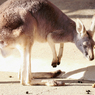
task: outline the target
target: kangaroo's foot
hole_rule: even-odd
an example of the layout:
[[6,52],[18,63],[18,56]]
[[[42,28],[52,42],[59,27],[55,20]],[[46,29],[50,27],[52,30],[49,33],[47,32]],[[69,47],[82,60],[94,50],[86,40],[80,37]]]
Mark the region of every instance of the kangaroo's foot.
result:
[[56,65],[60,65],[60,61],[58,57],[57,60],[58,61],[53,60],[51,66],[54,68],[58,66]]
[[60,65],[60,62],[56,62],[58,63],[54,62],[51,64],[53,68],[57,67],[57,65]]
[[47,86],[65,86],[65,83],[62,81],[50,80],[52,81],[48,81],[44,84]]

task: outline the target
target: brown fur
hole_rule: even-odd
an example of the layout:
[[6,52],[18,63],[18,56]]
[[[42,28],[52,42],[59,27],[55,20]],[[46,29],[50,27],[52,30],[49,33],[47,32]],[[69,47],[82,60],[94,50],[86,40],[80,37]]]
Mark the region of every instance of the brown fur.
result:
[[[31,48],[34,42],[34,40],[36,40],[40,42],[48,42],[51,48],[53,53],[53,57],[52,66],[55,67],[60,64],[61,59],[63,50],[64,43],[67,42],[71,42],[75,43],[78,48],[85,56],[88,60],[92,60],[94,59],[93,50],[93,42],[92,37],[89,37],[88,33],[87,33],[83,24],[80,20],[77,20],[77,24],[68,17],[59,9],[49,1],[47,0],[9,0],[0,6],[0,47],[3,55],[4,49],[5,48],[13,47],[18,49],[19,50],[21,54],[21,58],[22,62],[21,64],[21,68],[19,72],[19,78],[21,82],[21,84],[26,85],[30,85],[32,76],[31,75]],[[55,48],[55,43],[60,43],[60,47],[58,56],[57,56]],[[84,48],[84,44],[85,42],[85,46]]]

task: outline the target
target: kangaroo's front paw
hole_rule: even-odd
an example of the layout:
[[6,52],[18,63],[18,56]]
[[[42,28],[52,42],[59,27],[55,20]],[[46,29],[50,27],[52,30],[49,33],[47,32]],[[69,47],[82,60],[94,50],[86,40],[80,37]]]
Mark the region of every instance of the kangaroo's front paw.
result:
[[60,65],[60,58],[58,57],[57,56],[58,60],[57,65]]
[[60,65],[60,62],[58,60],[57,65]]
[[57,67],[57,63],[55,62],[54,62],[51,64],[53,68]]
[[60,65],[60,62],[58,61],[53,61],[51,65],[52,65],[53,68],[57,67],[57,65]]

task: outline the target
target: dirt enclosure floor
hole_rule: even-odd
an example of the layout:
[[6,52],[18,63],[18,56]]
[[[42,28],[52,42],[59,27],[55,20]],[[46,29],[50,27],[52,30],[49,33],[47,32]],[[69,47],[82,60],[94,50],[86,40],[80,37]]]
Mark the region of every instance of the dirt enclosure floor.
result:
[[[95,95],[95,88],[92,88],[91,84],[92,86],[93,81],[95,81],[95,60],[91,61],[91,62],[85,59],[81,53],[76,47],[74,44],[70,43],[66,43],[64,49],[62,60],[60,66],[56,67],[58,68],[53,68],[51,67],[52,53],[50,48],[47,43],[43,44],[36,42],[33,47],[32,56],[32,71],[35,72],[41,72],[54,71],[60,69],[66,73],[61,77],[63,78],[67,86],[54,87],[40,86],[24,86],[20,85],[19,81],[17,78],[17,72],[19,68],[20,56],[18,52],[16,50],[12,51],[14,53],[13,57],[11,54],[8,58],[3,58],[0,54],[0,95],[25,95],[27,94],[27,90],[29,95],[87,95],[87,94],[86,90],[90,90],[90,95]],[[76,22],[77,17],[78,18],[81,19],[87,29],[89,29],[91,24],[91,19],[92,17],[95,13],[95,0],[49,0],[54,4],[67,15]],[[0,3],[4,2],[6,0],[0,0]],[[56,46],[57,51],[59,47],[58,45],[57,45]],[[8,76],[12,76],[11,78]],[[81,81],[81,82],[79,81],[80,79]],[[83,81],[86,80],[88,81]],[[78,83],[79,82],[81,83]]]

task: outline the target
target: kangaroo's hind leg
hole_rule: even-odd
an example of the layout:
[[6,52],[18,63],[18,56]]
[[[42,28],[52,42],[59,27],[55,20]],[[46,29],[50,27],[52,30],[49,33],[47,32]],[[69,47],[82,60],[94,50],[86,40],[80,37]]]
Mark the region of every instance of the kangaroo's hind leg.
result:
[[30,39],[26,38],[28,39],[23,38],[23,41],[22,39],[18,41],[22,42],[21,43],[21,44],[17,46],[17,49],[20,51],[21,55],[21,60],[22,58],[21,62],[22,60],[21,67],[19,74],[19,78],[22,85],[31,85],[31,81],[32,77],[31,72],[31,48],[33,44],[31,44]]
[[19,71],[19,78],[21,82],[22,85],[31,85],[31,81],[33,78],[31,74],[31,49],[34,42],[34,35],[36,24],[35,18],[30,14],[31,13],[23,9],[19,9],[19,13],[23,22],[23,26],[22,24],[21,29],[18,29],[22,31],[22,34],[19,36],[17,42],[16,40],[17,45],[16,48],[20,51],[21,55],[21,62],[22,60],[21,65],[21,69]]

